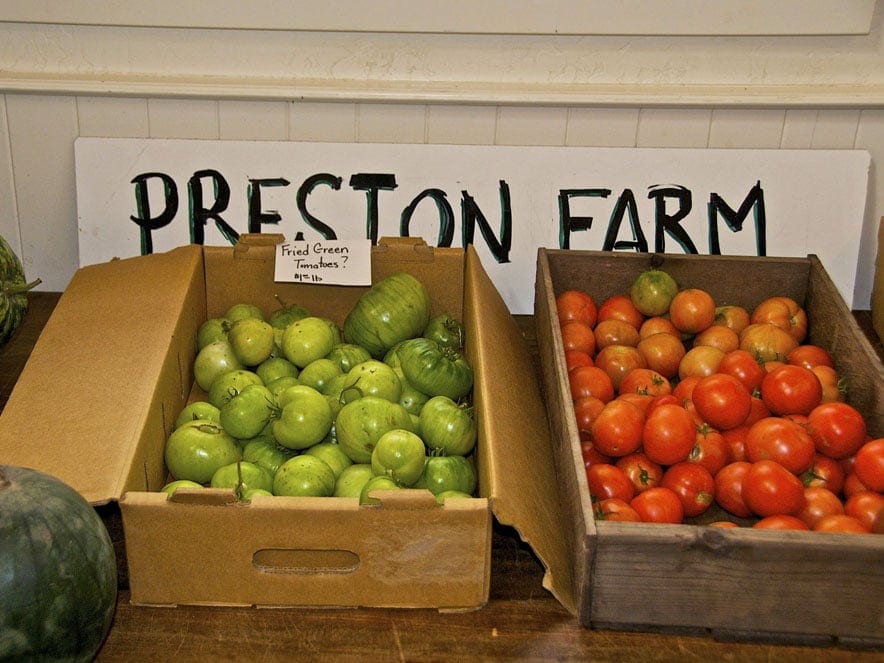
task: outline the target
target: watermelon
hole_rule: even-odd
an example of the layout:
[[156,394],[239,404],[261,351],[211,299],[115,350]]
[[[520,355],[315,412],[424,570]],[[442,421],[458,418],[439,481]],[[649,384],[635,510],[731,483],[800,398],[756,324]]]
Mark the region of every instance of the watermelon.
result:
[[19,326],[28,308],[27,292],[40,283],[40,278],[28,284],[25,279],[22,263],[4,238],[0,235],[0,346],[5,345]]
[[76,491],[55,477],[27,468],[0,465],[0,660],[90,661],[95,657],[110,629],[117,598],[117,568],[113,546],[103,522],[91,505]]

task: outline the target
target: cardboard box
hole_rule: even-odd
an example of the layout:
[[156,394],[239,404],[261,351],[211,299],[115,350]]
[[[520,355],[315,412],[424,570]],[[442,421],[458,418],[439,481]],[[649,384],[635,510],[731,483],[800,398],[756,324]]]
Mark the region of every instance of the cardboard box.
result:
[[475,371],[474,399],[479,425],[477,455],[480,497],[438,505],[427,490],[381,492],[382,506],[360,506],[357,499],[270,497],[237,503],[231,492],[205,489],[168,500],[158,490],[168,478],[162,452],[173,421],[191,394],[196,332],[203,320],[221,315],[233,302],[255,303],[269,314],[283,299],[340,323],[365,288],[273,282],[275,245],[284,238],[277,235],[243,236],[235,247],[182,247],[165,253],[110,262],[78,270],[43,331],[0,418],[0,456],[4,463],[33,467],[61,478],[96,505],[118,502],[122,513],[132,602],[151,605],[340,606],[431,607],[446,610],[476,609],[488,601],[492,517],[517,529],[547,567],[545,586],[574,610],[569,556],[559,533],[562,525],[545,413],[525,341],[473,249],[432,249],[419,240],[385,239],[372,252],[372,276],[375,281],[395,271],[409,271],[428,287],[435,313],[446,312],[464,320],[468,339],[466,351]]
[[802,643],[831,644],[832,639],[884,643],[884,537],[718,528],[694,525],[667,525],[594,521],[570,395],[555,306],[555,295],[568,288],[584,289],[600,302],[611,295],[627,291],[637,273],[654,265],[670,272],[681,286],[706,288],[720,304],[730,303],[752,308],[768,295],[790,295],[805,307],[810,317],[809,341],[827,347],[834,355],[839,372],[850,382],[850,401],[866,415],[872,436],[884,435],[884,368],[817,258],[771,258],[633,254],[540,249],[538,256],[536,288],[536,321],[544,387],[549,408],[555,453],[569,522],[579,623],[588,627],[709,633],[719,638],[794,640]]

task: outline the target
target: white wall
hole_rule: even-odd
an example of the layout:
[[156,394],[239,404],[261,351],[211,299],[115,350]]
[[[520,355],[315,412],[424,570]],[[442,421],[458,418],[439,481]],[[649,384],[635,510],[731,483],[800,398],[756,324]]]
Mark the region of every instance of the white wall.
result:
[[[875,238],[878,220],[884,213],[884,11],[879,0],[868,35],[801,37],[684,37],[420,34],[387,34],[112,27],[3,23],[0,9],[0,233],[20,252],[29,278],[42,277],[44,290],[63,290],[78,264],[73,140],[85,136],[528,145],[868,149],[873,161],[866,237]],[[872,271],[877,247],[873,240],[861,247],[861,269]]]

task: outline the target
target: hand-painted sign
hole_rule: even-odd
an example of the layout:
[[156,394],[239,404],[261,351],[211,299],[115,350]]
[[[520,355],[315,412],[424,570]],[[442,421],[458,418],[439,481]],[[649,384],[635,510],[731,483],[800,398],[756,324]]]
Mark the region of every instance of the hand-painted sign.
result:
[[878,229],[864,226],[870,156],[865,151],[542,147],[78,138],[76,145],[80,265],[163,250],[187,243],[230,244],[243,232],[280,232],[290,241],[371,240],[384,236],[420,236],[433,246],[475,246],[484,265],[514,313],[530,313],[533,308],[533,285],[537,247],[708,254],[790,256],[818,254],[847,302],[861,309],[870,299],[874,257],[865,265],[861,242],[874,242]]

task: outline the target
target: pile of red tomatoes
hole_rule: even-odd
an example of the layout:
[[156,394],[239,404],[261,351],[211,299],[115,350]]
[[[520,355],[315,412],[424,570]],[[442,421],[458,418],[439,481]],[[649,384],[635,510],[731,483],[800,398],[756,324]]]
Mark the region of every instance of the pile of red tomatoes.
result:
[[707,290],[678,287],[668,273],[654,268],[637,276],[630,290],[598,302],[587,292],[571,289],[557,294],[556,303],[574,413],[580,435],[589,489],[597,519],[661,523],[704,523],[708,525],[860,533],[884,533],[884,438],[871,439],[863,415],[845,401],[847,387],[827,349],[807,342],[808,316],[799,304],[786,296],[772,296],[751,309],[716,303]]

